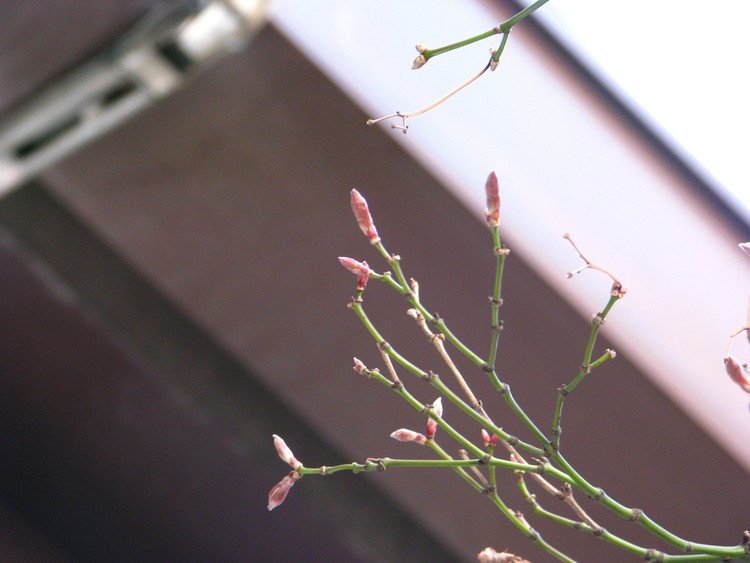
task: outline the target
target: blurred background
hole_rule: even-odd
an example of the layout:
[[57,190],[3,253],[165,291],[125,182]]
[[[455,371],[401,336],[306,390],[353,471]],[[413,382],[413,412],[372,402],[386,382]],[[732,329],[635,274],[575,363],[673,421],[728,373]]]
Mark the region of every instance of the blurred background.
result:
[[[349,191],[356,186],[367,198],[386,247],[402,256],[406,274],[419,280],[424,303],[481,355],[489,345],[489,306],[494,258],[484,221],[484,179],[493,168],[501,180],[504,240],[508,243],[499,369],[523,407],[547,431],[558,386],[572,380],[580,364],[591,317],[607,303],[610,280],[591,271],[565,280],[582,262],[561,236],[570,231],[589,258],[615,273],[630,290],[609,316],[597,349],[616,348],[619,357],[591,375],[566,402],[562,450],[589,480],[629,507],[640,508],[681,537],[706,543],[737,544],[749,521],[750,418],[747,397],[725,375],[722,362],[730,333],[746,324],[748,259],[735,246],[750,237],[746,210],[737,202],[747,181],[718,169],[623,81],[622,68],[637,77],[648,57],[604,67],[602,28],[620,29],[623,16],[598,13],[593,2],[553,2],[514,29],[499,68],[433,111],[410,121],[409,133],[365,125],[367,118],[424,107],[484,66],[493,39],[435,59],[418,72],[409,70],[416,42],[436,47],[486,30],[524,7],[513,1],[375,3],[227,0],[186,1],[112,0],[93,2],[0,2],[0,558],[11,561],[471,561],[487,544],[540,561],[549,560],[451,472],[409,470],[303,479],[281,508],[267,512],[267,491],[289,471],[273,449],[271,434],[281,434],[306,466],[330,465],[373,457],[422,457],[429,453],[387,437],[399,427],[422,431],[425,419],[384,389],[353,374],[351,356],[378,367],[379,352],[347,307],[356,280],[337,264],[337,255],[367,260],[376,271],[386,270],[351,218]],[[407,304],[381,285],[370,283],[365,306],[385,337],[418,365],[446,374],[430,345],[405,314]],[[509,506],[523,511],[547,540],[581,562],[633,560],[595,538],[535,517],[508,474],[499,487]],[[724,156],[736,154],[746,110],[716,90],[693,103],[696,119],[713,125],[700,139],[711,149],[728,142]],[[507,431],[531,439],[487,383],[484,372],[455,357],[486,407]],[[644,83],[678,84],[691,74],[688,35],[678,45]],[[636,526],[587,501],[592,518],[641,546],[670,550]],[[664,38],[704,4],[684,2],[667,14],[653,14],[641,41]],[[731,59],[711,50],[716,77],[740,75]],[[479,440],[478,432],[447,405],[444,417]],[[402,378],[421,401],[435,400],[431,387]],[[544,507],[564,513],[562,503],[537,491]],[[739,338],[734,352],[747,356],[747,342]]]

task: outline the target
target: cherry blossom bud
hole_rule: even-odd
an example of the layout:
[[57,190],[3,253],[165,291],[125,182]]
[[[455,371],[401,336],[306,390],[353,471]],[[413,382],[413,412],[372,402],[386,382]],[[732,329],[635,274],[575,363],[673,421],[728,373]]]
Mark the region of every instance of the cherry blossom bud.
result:
[[433,439],[436,433],[438,425],[436,421],[430,418],[427,422],[425,435],[427,439]]
[[405,442],[414,442],[421,445],[424,445],[427,439],[423,434],[415,432],[411,430],[402,428],[395,431],[391,433],[390,437],[398,441]]
[[302,477],[296,471],[292,471],[287,475],[278,483],[273,487],[269,493],[268,500],[268,510],[270,511],[283,503],[289,491],[296,481],[297,481]]
[[481,429],[481,434],[483,443],[485,448],[492,447],[494,448],[497,444],[500,438],[495,434],[490,435],[485,429]]
[[[433,439],[437,430],[438,426],[437,422],[433,418],[429,418],[427,422],[426,432],[425,435],[427,439]],[[437,398],[433,403],[431,407],[432,412],[437,418],[441,418],[443,413],[442,401],[441,398]]]
[[724,359],[726,371],[732,380],[740,386],[745,392],[750,393],[750,378],[745,370],[739,362],[734,356],[729,356]]
[[360,262],[348,257],[338,257],[340,263],[352,273],[357,276],[357,290],[361,291],[364,290],[368,282],[371,271],[366,261]]
[[277,452],[280,458],[294,469],[296,469],[302,466],[302,463],[297,460],[294,456],[290,448],[286,444],[282,438],[274,434],[273,436],[274,442]]
[[745,242],[738,244],[738,247],[746,253],[750,255],[750,242]]
[[486,192],[487,207],[485,215],[488,225],[493,228],[499,226],[500,222],[500,204],[499,185],[497,177],[494,171],[488,175],[485,186]]
[[358,223],[359,227],[372,244],[377,244],[380,240],[366,201],[362,195],[354,188],[351,192],[351,206]]
[[365,365],[362,361],[355,357],[353,359],[354,365],[353,370],[361,374],[367,369]]

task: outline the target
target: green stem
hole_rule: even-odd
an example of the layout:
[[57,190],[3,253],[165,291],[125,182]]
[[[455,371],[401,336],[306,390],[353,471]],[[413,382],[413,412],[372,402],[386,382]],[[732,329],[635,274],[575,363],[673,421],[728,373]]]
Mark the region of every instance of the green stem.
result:
[[[624,519],[636,521],[644,528],[667,543],[684,551],[704,555],[710,555],[716,558],[723,557],[742,558],[746,555],[744,546],[722,546],[691,542],[679,537],[657,523],[640,510],[627,507],[608,496],[603,490],[594,486],[583,478],[558,451],[554,455],[554,459],[565,473],[573,479],[576,487],[592,498]],[[687,562],[692,559],[679,559]],[[702,561],[707,559],[695,559]],[[677,559],[667,559],[673,561]]]
[[492,227],[493,247],[496,258],[496,264],[493,293],[490,299],[491,309],[491,325],[492,335],[487,365],[494,369],[497,356],[501,326],[499,318],[499,310],[502,304],[501,294],[504,265],[507,252],[503,247],[500,238],[498,227]]
[[433,374],[430,381],[431,385],[437,389],[440,393],[448,399],[487,431],[495,434],[515,447],[523,449],[537,456],[543,456],[546,452],[542,449],[520,440],[516,437],[511,435],[485,418],[457,395],[441,381],[439,377]]
[[[363,472],[369,472],[391,468],[403,467],[416,468],[433,468],[438,467],[455,469],[464,467],[481,466],[486,462],[482,459],[470,459],[466,460],[460,459],[397,459],[385,457],[369,459],[362,463],[355,462],[333,466],[311,467],[299,467],[296,471],[301,475],[326,475],[344,471],[356,473]],[[486,464],[505,467],[505,463],[513,464],[514,463],[498,458],[493,458]]]
[[[509,32],[504,33],[501,40],[500,44],[497,50],[495,50],[491,57],[492,61],[496,64],[499,60],[503,52],[508,40],[510,35],[510,30]],[[495,66],[491,66],[492,70],[496,68]]]
[[503,33],[509,31],[512,27],[530,15],[545,4],[550,0],[538,0],[515,15],[499,25],[499,27]]
[[[478,457],[477,462],[482,463],[485,456],[485,452],[466,438],[441,418],[435,417],[432,410],[429,410],[405,388],[403,384],[397,385],[375,370],[368,370],[364,372],[366,376],[374,379],[378,382],[391,388],[410,404],[414,409],[420,412],[425,412],[438,423],[439,428],[461,445],[464,449]],[[492,457],[486,460],[486,464],[512,469],[535,472],[541,471],[550,472],[556,476],[561,475],[566,479],[568,479],[549,464],[535,465],[513,462]]]
[[491,29],[466,39],[434,49],[428,49],[421,53],[427,61],[436,56],[474,43],[498,34],[507,34],[512,28],[516,24],[520,22],[546,3],[550,0],[537,0],[537,1],[500,24]]
[[[558,389],[557,399],[553,413],[552,426],[553,446],[556,451],[560,446],[561,424],[562,409],[566,397],[575,390],[594,366],[591,361],[593,351],[599,331],[610,310],[619,299],[619,294],[610,296],[610,298],[604,309],[593,318],[589,335],[580,369],[572,381]],[[599,365],[605,361],[600,358],[597,365]]]
[[[471,485],[476,491],[480,492],[484,491],[482,485],[475,480],[463,467],[454,467],[455,472]],[[434,439],[432,439],[427,441],[426,445],[435,451],[444,460],[453,459],[447,452],[440,447]]]
[[[407,295],[408,302],[421,313],[427,322],[436,327],[454,347],[476,365],[482,368],[487,374],[493,386],[503,397],[517,416],[531,431],[545,449],[550,444],[549,440],[527,415],[516,401],[512,393],[509,385],[501,381],[495,369],[490,366],[484,360],[465,345],[450,331],[442,318],[429,312],[423,305],[411,289],[407,281],[400,264],[400,259],[396,256],[389,253],[380,240],[375,247],[392,267],[399,283],[399,293]],[[375,331],[367,327],[379,343],[383,338]],[[372,326],[369,322],[365,326]]]
[[508,520],[515,526],[525,535],[530,538],[536,543],[545,551],[560,560],[569,563],[575,563],[575,561],[546,542],[538,532],[530,526],[521,518],[508,508],[499,496],[495,490],[489,497],[492,502],[498,507]]
[[544,508],[536,501],[536,497],[529,490],[525,480],[523,474],[519,474],[517,479],[518,487],[524,497],[532,506],[534,512],[559,524],[569,527],[579,529],[586,532],[593,532],[592,528],[585,523],[573,520],[554,513]]
[[576,529],[589,534],[595,535],[601,539],[620,548],[633,553],[642,558],[650,555],[650,559],[656,559],[662,555],[664,561],[717,561],[716,557],[712,555],[671,556],[652,550],[649,554],[649,549],[636,545],[613,534],[604,529],[595,530],[584,522],[573,520],[550,511],[541,506],[530,492],[522,475],[519,475],[518,482],[519,489],[524,497],[532,506],[535,513],[564,526]]
[[[360,320],[373,337],[378,345],[384,348],[386,352],[392,359],[418,377],[427,381],[460,409],[488,431],[492,432],[513,445],[538,456],[545,455],[545,450],[527,443],[508,433],[488,420],[462,399],[443,383],[436,374],[426,372],[410,362],[400,354],[389,344],[385,340],[370,320],[362,305],[361,297],[350,303],[350,308],[356,313]],[[559,473],[558,478],[565,475]]]
[[[401,268],[398,258],[389,254],[380,241],[376,247],[394,269],[396,281],[384,274],[385,282],[400,293],[406,295],[408,300],[424,317],[427,321],[436,326],[451,344],[473,362],[487,371],[491,381],[518,417],[532,432],[560,467],[562,471],[545,462],[538,466],[511,462],[492,457],[488,463],[490,467],[502,467],[532,472],[542,472],[564,482],[568,482],[623,518],[637,521],[643,527],[669,544],[692,554],[686,555],[667,555],[655,550],[645,550],[603,530],[607,540],[644,557],[648,555],[654,559],[661,557],[665,561],[709,561],[724,558],[744,558],[746,554],[744,546],[722,546],[689,542],[670,532],[639,510],[631,509],[609,497],[601,490],[588,483],[565,459],[556,448],[549,453],[546,449],[550,443],[515,400],[508,385],[500,380],[495,370],[467,347],[450,332],[442,319],[428,312],[411,289]],[[366,316],[361,305],[361,294],[351,305],[378,344],[386,346],[386,351],[398,363],[419,377],[433,381],[433,385],[485,428],[501,436],[505,433],[491,424],[442,384],[434,374],[429,374],[409,362],[388,345]],[[496,494],[490,498],[512,522],[527,535],[531,534],[547,552],[566,561],[571,560],[544,542],[535,530],[526,525],[507,508]],[[425,406],[412,396],[401,386],[394,387],[393,383],[377,371],[368,370],[367,374],[383,384],[393,388],[417,410],[424,411]],[[441,419],[436,419],[440,428],[474,455],[482,456],[483,452]],[[592,363],[591,358],[601,322],[597,322],[592,328],[584,355],[584,365],[595,367],[610,358],[602,356]],[[599,315],[603,321],[620,296],[614,295]],[[588,370],[582,370],[569,385],[573,390],[582,381]],[[480,459],[460,461],[455,467],[478,465],[485,460]],[[516,442],[517,446],[535,452],[540,450],[522,442]],[[556,410],[558,429],[562,404]]]
[[428,49],[421,53],[427,61],[428,60],[438,55],[455,50],[501,33],[498,29],[499,25],[489,30],[463,40],[450,44],[434,49]]

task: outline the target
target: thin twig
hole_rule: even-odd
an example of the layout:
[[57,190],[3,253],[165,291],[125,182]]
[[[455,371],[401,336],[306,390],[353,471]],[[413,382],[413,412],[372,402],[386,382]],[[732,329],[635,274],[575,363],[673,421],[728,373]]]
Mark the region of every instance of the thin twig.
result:
[[391,128],[396,129],[401,129],[405,134],[408,130],[407,120],[411,117],[415,117],[431,110],[446,101],[477,80],[490,68],[493,63],[493,59],[491,57],[487,64],[481,70],[459,86],[437,100],[426,106],[420,109],[410,112],[403,113],[398,111],[392,114],[373,119],[368,119],[366,123],[370,126],[382,121],[396,118],[401,119],[401,125],[395,124],[391,124]]
[[580,273],[587,269],[595,270],[605,274],[613,281],[613,290],[614,292],[616,287],[624,296],[625,291],[621,283],[612,273],[589,260],[582,252],[573,240],[571,233],[565,233],[563,236],[573,247],[579,256],[584,262],[585,264],[579,268],[566,274],[566,278],[571,278],[576,274]]
[[401,385],[401,381],[396,372],[391,359],[387,351],[388,345],[386,342],[381,342],[383,343],[378,344],[378,349],[385,364],[388,372],[394,384]]
[[429,327],[423,315],[417,309],[408,309],[407,314],[416,321],[418,325],[432,343],[439,354],[447,366],[464,393],[472,407],[479,412],[486,418],[488,417],[481,404],[476,397],[446,350],[444,344],[445,336],[441,333],[433,333]]
[[574,497],[572,487],[567,483],[563,483],[562,486],[563,497],[562,499],[581,520],[591,527],[594,535],[601,535],[603,528],[594,521],[577,502]]
[[[474,474],[477,480],[483,487],[486,491],[490,487],[489,483],[484,475],[475,465],[469,468]],[[470,458],[466,450],[461,449],[459,452],[459,456],[464,460],[469,460]]]

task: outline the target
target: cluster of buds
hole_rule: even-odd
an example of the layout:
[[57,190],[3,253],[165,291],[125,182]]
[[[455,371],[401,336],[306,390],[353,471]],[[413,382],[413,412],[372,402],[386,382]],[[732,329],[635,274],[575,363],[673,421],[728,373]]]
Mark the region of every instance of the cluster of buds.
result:
[[[351,191],[351,206],[359,227],[372,244],[377,244],[380,240],[377,230],[375,226],[366,201],[362,195],[356,189]],[[361,292],[365,289],[370,277],[372,271],[366,261],[361,262],[349,257],[338,257],[340,263],[348,270],[357,277],[357,290]]]
[[426,64],[428,60],[424,54],[428,49],[423,45],[419,44],[415,46],[415,48],[419,54],[414,60],[412,64],[412,70],[416,70],[420,68]]
[[481,429],[481,433],[482,441],[486,449],[493,448],[497,445],[499,441],[499,437],[495,434],[490,435],[485,429]]
[[[399,429],[391,433],[390,437],[398,441],[405,442],[412,442],[422,445],[426,444],[428,440],[434,439],[438,426],[437,422],[434,418],[430,417],[427,422],[425,435],[405,428]],[[428,407],[436,418],[442,418],[443,411],[442,398],[438,398]]]
[[283,503],[289,491],[296,481],[300,479],[301,475],[297,470],[302,467],[302,463],[296,459],[291,450],[286,444],[282,438],[274,434],[273,437],[275,448],[280,458],[292,468],[292,471],[287,474],[282,480],[273,487],[269,493],[268,500],[268,511],[272,510]]

